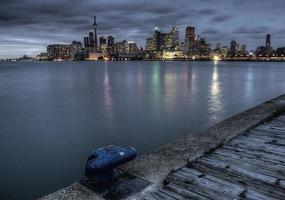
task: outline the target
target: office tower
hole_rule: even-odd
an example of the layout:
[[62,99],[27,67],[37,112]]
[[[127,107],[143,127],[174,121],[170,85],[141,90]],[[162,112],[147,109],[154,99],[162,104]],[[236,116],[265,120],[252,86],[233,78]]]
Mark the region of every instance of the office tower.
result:
[[242,55],[245,56],[247,52],[246,47],[246,45],[244,43],[242,46],[241,44],[241,49],[240,50]]
[[108,48],[106,38],[103,36],[99,38],[99,52],[106,54],[108,54]]
[[192,48],[194,48],[195,38],[195,27],[186,27],[185,34],[185,53],[189,53],[191,54],[194,49]]
[[237,45],[236,41],[231,41],[229,55],[232,57],[236,56],[236,54],[238,43]]
[[156,50],[156,42],[154,38],[152,36],[151,38],[147,38],[146,41],[146,51],[151,52],[157,51]]
[[90,46],[89,39],[89,37],[84,37],[84,47],[86,48]]
[[179,31],[177,27],[175,26],[173,26],[170,33],[171,35],[172,45],[172,49],[174,50],[179,48]]
[[108,36],[107,39],[107,47],[108,51],[107,49],[109,55],[114,55],[115,53],[115,41],[113,37],[112,36]]
[[266,36],[266,46],[265,44],[266,49],[270,49],[271,47],[271,36],[272,35],[268,34]]
[[73,41],[69,46],[70,50],[70,53],[73,58],[74,54],[82,50],[83,48],[83,47],[82,43],[77,41]]
[[94,34],[91,30],[89,33],[89,41],[90,47],[94,47]]
[[135,55],[137,54],[138,50],[137,44],[135,42],[131,41],[127,42],[129,43],[129,52],[128,53],[134,56]]
[[48,45],[47,48],[48,59],[50,60],[62,58],[60,59],[69,59],[71,58],[70,45],[62,44],[54,44],[52,45]]
[[94,22],[93,26],[94,32],[94,42],[93,47],[97,48],[98,46],[98,42],[97,27],[96,16],[94,16]]
[[153,37],[155,42],[156,50],[156,51],[160,51],[162,49],[163,35],[160,31],[156,29],[154,33],[154,36]]
[[106,42],[106,38],[103,36],[99,38],[99,43],[100,45],[107,44]]
[[107,41],[108,46],[113,46],[114,44],[114,38],[112,36],[108,36]]

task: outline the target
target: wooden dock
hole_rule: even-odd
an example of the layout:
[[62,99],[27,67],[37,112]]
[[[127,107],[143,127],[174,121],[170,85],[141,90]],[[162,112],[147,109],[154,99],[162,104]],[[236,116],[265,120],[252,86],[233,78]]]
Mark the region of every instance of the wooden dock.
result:
[[149,194],[144,198],[148,200],[159,199],[171,200],[176,199],[193,199],[204,200],[213,199],[217,200],[230,199],[275,200],[285,200],[285,113],[246,132],[238,137],[184,167],[170,173],[166,179],[164,185]]

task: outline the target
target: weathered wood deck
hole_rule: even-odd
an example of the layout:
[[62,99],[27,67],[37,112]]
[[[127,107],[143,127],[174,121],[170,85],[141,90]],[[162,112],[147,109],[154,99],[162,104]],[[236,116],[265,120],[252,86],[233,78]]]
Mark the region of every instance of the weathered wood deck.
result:
[[243,199],[266,200],[285,199],[285,114],[284,114],[268,122],[254,128],[210,153],[180,169],[170,173],[165,182],[165,185],[156,191],[150,193],[145,199],[163,199],[167,200],[180,199],[197,199],[201,200],[212,199],[218,200],[227,199]]

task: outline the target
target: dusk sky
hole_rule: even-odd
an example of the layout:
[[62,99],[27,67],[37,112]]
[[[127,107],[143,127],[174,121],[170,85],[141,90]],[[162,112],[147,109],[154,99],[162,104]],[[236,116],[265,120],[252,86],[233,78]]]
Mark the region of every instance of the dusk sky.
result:
[[163,31],[168,31],[171,26],[175,24],[179,27],[180,35],[180,42],[184,41],[185,26],[195,26],[198,34],[205,37],[214,47],[219,41],[224,45],[229,45],[231,40],[237,40],[238,43],[247,44],[248,49],[254,49],[259,45],[264,45],[265,41],[265,35],[269,32],[272,36],[272,43],[274,47],[285,46],[285,16],[284,12],[285,4],[285,0],[174,0],[162,0],[158,1],[150,0],[61,0],[1,0],[0,13],[0,58],[13,57],[21,56],[25,54],[33,56],[41,52],[46,52],[46,44],[59,43],[69,43],[74,40],[81,41],[91,28],[93,21],[93,15],[97,15],[98,30],[100,35],[113,35],[116,41],[120,41],[124,39],[136,41],[141,46],[145,47],[145,39],[151,36],[155,27],[159,27]]

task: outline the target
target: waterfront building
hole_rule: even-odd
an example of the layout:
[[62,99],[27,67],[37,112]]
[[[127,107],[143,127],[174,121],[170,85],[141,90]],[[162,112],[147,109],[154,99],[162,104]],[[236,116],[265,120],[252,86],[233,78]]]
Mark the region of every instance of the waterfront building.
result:
[[102,35],[99,39],[99,51],[100,53],[104,53],[106,56],[108,53],[108,47],[106,38],[103,36]]
[[195,36],[194,44],[191,50],[192,56],[203,58],[209,57],[211,52],[210,44],[206,42],[206,39],[205,38],[201,38],[201,37],[197,35],[198,36]]
[[257,47],[257,48],[255,52],[256,56],[259,57],[267,57],[272,56],[274,55],[274,51],[271,45],[271,36],[272,35],[268,34],[266,36],[265,46],[261,46]]
[[94,47],[94,34],[91,30],[89,33],[89,43],[90,47]]
[[89,55],[90,54],[85,52],[85,51],[78,51],[74,54],[74,58],[73,59],[77,61],[89,60],[88,59]]
[[171,60],[180,59],[184,59],[185,57],[183,51],[179,50],[174,51],[170,51],[164,50],[162,54],[162,55],[161,59],[166,60]]
[[132,41],[129,41],[129,52],[130,56],[136,56],[138,52],[139,49],[138,48],[136,43]]
[[47,48],[48,59],[50,60],[63,59],[71,59],[71,56],[70,49],[69,45],[63,44],[51,44],[53,45],[48,45]]
[[230,46],[230,48],[228,52],[228,57],[235,57],[237,53],[237,49],[238,45],[236,41],[232,40],[234,41],[231,41]]
[[160,51],[162,47],[163,35],[157,28],[156,29],[153,36],[154,40],[155,47],[156,51]]
[[246,46],[244,43],[242,46],[241,44],[241,50],[240,48],[241,52],[240,52],[242,56],[246,56],[247,55],[247,51]]
[[36,56],[36,59],[39,61],[47,61],[48,59],[48,53],[40,53],[40,54]]
[[69,48],[70,54],[73,58],[74,56],[74,54],[80,51],[82,51],[83,47],[82,43],[77,41],[73,41],[70,45],[69,47],[70,49]]
[[177,27],[175,26],[173,26],[170,30],[170,32],[165,33],[161,32],[156,26],[153,36],[154,37],[147,38],[146,41],[146,51],[149,53],[156,53],[160,51],[166,50],[167,51],[174,51],[179,49],[179,31]]
[[156,50],[156,42],[154,38],[152,36],[151,38],[147,38],[146,41],[146,51],[149,52],[155,52]]
[[84,48],[86,48],[90,47],[89,38],[90,37],[84,37]]
[[281,48],[277,48],[276,53],[277,56],[280,57],[285,57],[285,47],[279,47]]
[[268,49],[272,48],[271,47],[271,36],[272,35],[268,34],[266,36],[266,43],[265,47]]
[[106,38],[103,36],[102,35],[99,39],[99,43],[100,45],[107,44]]
[[116,42],[114,46],[114,54],[117,56],[124,53],[124,44],[121,42]]
[[108,52],[109,55],[113,56],[114,54],[115,39],[111,36],[108,36],[107,40]]
[[172,39],[171,37],[172,41],[172,49],[174,50],[178,50],[179,48],[179,42],[180,44],[179,35],[179,31],[177,26],[173,26],[170,33],[171,33]]
[[187,28],[186,26],[185,33],[185,46],[184,50],[185,54],[191,55],[192,54],[193,54],[195,39],[195,27],[192,27],[188,26]]
[[89,53],[87,58],[86,59],[86,60],[93,61],[104,60],[105,53],[104,55],[104,53],[100,53],[96,52],[98,53]]

